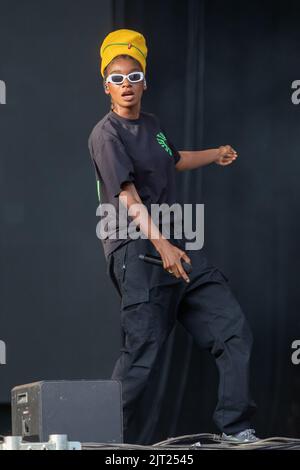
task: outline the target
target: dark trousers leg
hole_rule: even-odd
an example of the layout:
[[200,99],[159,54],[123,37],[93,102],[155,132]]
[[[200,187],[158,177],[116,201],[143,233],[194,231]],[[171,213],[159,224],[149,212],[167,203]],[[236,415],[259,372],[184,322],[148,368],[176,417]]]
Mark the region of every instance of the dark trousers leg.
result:
[[[146,386],[152,369],[164,343],[168,337],[173,327],[176,320],[176,305],[173,303],[177,301],[173,294],[173,286],[166,286],[162,287],[155,287],[149,290],[149,301],[136,303],[121,309],[121,322],[123,342],[120,355],[115,365],[111,378],[114,380],[120,380],[122,385],[123,415],[123,427],[125,435],[130,424],[136,402]],[[166,305],[171,306],[171,310],[166,309]]]
[[249,386],[249,363],[252,344],[252,334],[239,304],[232,293],[226,279],[219,270],[213,269],[210,276],[206,273],[205,279],[201,284],[201,275],[191,280],[191,285],[188,286],[181,304],[178,319],[192,336],[200,348],[209,350],[215,359],[219,374],[218,402],[214,414],[214,421],[220,430],[228,434],[238,432],[250,426],[250,418],[257,407],[250,397]]

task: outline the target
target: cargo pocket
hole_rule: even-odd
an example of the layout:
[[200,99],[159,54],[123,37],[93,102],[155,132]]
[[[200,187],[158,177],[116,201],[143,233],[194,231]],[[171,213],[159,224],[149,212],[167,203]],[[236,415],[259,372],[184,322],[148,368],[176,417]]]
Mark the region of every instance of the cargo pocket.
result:
[[149,301],[149,289],[147,288],[137,288],[130,290],[124,286],[122,298],[121,305],[122,308],[133,307],[140,303],[147,302]]

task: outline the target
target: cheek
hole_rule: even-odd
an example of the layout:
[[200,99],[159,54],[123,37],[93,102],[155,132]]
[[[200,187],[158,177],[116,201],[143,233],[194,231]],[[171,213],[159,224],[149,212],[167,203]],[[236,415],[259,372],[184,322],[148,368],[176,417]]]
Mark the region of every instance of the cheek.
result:
[[143,89],[143,84],[141,85],[139,85],[137,89],[137,93],[141,96],[142,95],[144,90]]
[[118,97],[120,93],[119,92],[115,87],[111,86],[109,88],[110,94],[112,98],[116,98]]

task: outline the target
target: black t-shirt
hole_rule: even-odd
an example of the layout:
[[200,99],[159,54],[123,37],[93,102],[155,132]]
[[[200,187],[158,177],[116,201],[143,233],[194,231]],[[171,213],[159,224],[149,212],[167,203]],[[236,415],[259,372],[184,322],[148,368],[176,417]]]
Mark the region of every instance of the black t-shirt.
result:
[[[150,213],[151,204],[160,204],[164,203],[171,205],[176,202],[175,185],[175,165],[181,157],[161,126],[158,118],[154,114],[141,111],[138,119],[129,119],[118,115],[114,111],[110,111],[97,124],[93,129],[89,137],[88,144],[91,157],[93,162],[99,191],[98,195],[100,204],[109,203],[113,204],[118,215],[119,197],[118,196],[122,189],[121,185],[125,182],[133,182],[142,201]],[[129,236],[125,238],[118,238],[123,228],[122,222],[117,224],[111,231],[109,237],[101,239],[106,257],[119,246],[131,240]],[[125,225],[133,221],[128,215]],[[113,232],[116,240],[110,236]]]

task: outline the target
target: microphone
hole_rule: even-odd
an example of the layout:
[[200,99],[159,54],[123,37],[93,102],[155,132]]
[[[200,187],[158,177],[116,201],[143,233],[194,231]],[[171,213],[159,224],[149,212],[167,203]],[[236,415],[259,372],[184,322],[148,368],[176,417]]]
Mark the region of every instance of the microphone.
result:
[[[147,254],[140,254],[138,258],[146,262],[156,265],[163,266],[163,262],[161,258],[160,257]],[[180,260],[184,269],[188,275],[192,270],[192,266],[188,263],[182,260]]]

